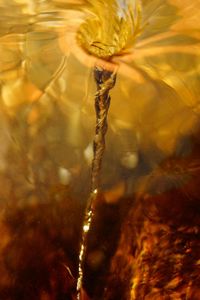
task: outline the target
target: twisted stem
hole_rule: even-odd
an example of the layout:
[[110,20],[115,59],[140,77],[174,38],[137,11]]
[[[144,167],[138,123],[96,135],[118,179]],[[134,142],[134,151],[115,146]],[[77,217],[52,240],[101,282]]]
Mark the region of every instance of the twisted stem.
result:
[[91,188],[92,192],[100,187],[100,173],[105,146],[105,138],[107,130],[108,125],[107,124],[107,117],[110,104],[110,99],[109,91],[114,87],[116,79],[116,74],[98,67],[95,67],[94,72],[94,77],[96,82],[97,88],[97,92],[95,96],[95,100],[96,122],[95,137],[93,143],[93,150],[94,156],[92,164],[92,169]]
[[95,135],[93,143],[93,151],[94,155],[92,163],[91,188],[91,192],[87,202],[83,224],[82,233],[82,239],[79,256],[79,274],[77,282],[77,299],[81,300],[81,296],[83,280],[83,272],[86,253],[88,233],[89,233],[94,213],[94,205],[96,200],[98,196],[98,191],[100,184],[100,174],[103,156],[105,148],[105,138],[107,130],[107,117],[110,104],[110,98],[109,91],[114,87],[116,79],[116,73],[111,72],[103,69],[99,67],[95,67],[94,72],[94,76],[97,87],[97,92],[95,96],[96,125],[95,131]]

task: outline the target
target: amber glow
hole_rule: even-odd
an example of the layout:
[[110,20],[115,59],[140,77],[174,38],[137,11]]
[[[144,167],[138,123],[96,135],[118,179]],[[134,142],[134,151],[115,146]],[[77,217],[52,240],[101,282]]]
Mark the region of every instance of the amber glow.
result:
[[[123,0],[113,1],[54,0],[50,1],[28,0],[0,0],[0,237],[0,300],[75,300],[80,255],[79,251],[82,225],[85,233],[90,231],[81,292],[81,300],[97,298],[105,300],[153,300],[178,299],[200,300],[200,239],[199,235],[200,163],[200,99],[200,37],[199,33],[200,21],[199,0]],[[110,92],[111,102],[109,109],[105,151],[101,170],[102,180],[95,206],[94,220],[83,225],[83,216],[90,189],[95,121],[94,99],[97,92],[93,72],[95,66],[117,73],[117,81]]]

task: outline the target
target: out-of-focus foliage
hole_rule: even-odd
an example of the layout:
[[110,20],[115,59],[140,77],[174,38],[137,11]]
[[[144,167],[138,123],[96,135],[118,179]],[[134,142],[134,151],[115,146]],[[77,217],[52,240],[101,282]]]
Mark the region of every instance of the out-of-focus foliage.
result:
[[190,136],[190,138],[193,143],[193,148],[188,154],[183,157],[172,157],[166,160],[156,168],[148,175],[142,178],[138,184],[138,193],[135,199],[135,204],[129,212],[125,222],[121,231],[121,238],[114,256],[112,260],[107,289],[105,289],[104,299],[114,299],[120,295],[121,298],[137,300],[144,299],[174,299],[185,298],[197,300],[200,295],[200,256],[199,252],[200,240],[199,178],[200,167],[199,166],[199,132]]

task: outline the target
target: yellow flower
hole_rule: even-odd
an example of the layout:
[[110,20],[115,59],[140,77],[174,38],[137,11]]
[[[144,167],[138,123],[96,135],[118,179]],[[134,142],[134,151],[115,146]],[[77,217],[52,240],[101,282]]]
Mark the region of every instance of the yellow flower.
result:
[[[92,66],[97,63],[102,63],[108,68],[113,68],[113,64],[117,64],[120,68],[125,63],[135,62],[139,59],[151,56],[159,56],[163,53],[188,53],[195,54],[199,53],[199,38],[198,21],[199,17],[198,6],[198,0],[194,0],[191,6],[187,0],[179,1],[163,0],[110,0],[106,1],[98,0],[75,0],[71,2],[63,5],[65,9],[63,15],[66,20],[66,26],[58,28],[60,39],[60,47],[65,54],[72,53],[83,63]],[[124,70],[119,70],[123,73],[130,76],[131,69],[126,65]],[[136,70],[132,70],[134,75]]]
[[[191,131],[200,112],[199,98],[200,90],[199,78],[200,64],[199,23],[200,17],[199,0],[150,0],[132,1],[128,0],[108,1],[93,0],[89,1],[77,0],[54,0],[41,2],[37,7],[37,13],[31,13],[30,20],[26,27],[27,15],[17,18],[17,26],[9,27],[9,23],[2,25],[0,51],[2,55],[2,60],[0,64],[0,79],[6,82],[7,87],[12,86],[12,82],[7,82],[25,74],[28,78],[21,83],[29,81],[43,94],[43,99],[48,99],[50,94],[57,99],[59,104],[66,113],[71,127],[68,134],[75,145],[80,139],[80,126],[90,128],[94,118],[93,109],[93,96],[95,92],[94,82],[89,77],[94,66],[99,65],[112,70],[117,67],[118,76],[116,85],[112,92],[113,101],[110,110],[110,129],[117,132],[124,128],[137,132],[141,142],[145,147],[150,143],[156,143],[158,148],[165,152],[170,153],[175,150],[180,130],[183,135]],[[10,100],[3,88],[3,102],[7,105]],[[103,45],[94,48],[95,41],[91,42],[94,38]],[[2,0],[6,8],[8,2]],[[21,103],[21,99],[16,99],[16,103]],[[16,28],[16,35],[11,31]],[[19,71],[13,67],[18,65]]]
[[[187,0],[156,0],[126,1],[94,1],[80,1],[75,8],[79,7],[79,13],[71,8],[66,14],[66,27],[59,31],[60,36],[59,41],[62,51],[76,67],[75,61],[81,63],[76,71],[79,76],[85,76],[86,72],[96,65],[101,65],[105,68],[113,70],[117,67],[118,77],[117,83],[112,93],[114,100],[110,112],[110,128],[117,132],[123,128],[133,130],[138,133],[139,139],[145,148],[150,143],[156,144],[159,149],[168,155],[175,151],[180,133],[184,135],[189,133],[196,124],[196,114],[200,112],[198,97],[200,92],[198,75],[200,68],[200,50],[199,27],[200,13],[198,9],[199,0],[195,0],[191,3]],[[70,101],[82,103],[78,96],[72,96]],[[76,90],[77,82],[70,77],[71,86]],[[183,115],[188,121],[183,123]],[[123,22],[120,23],[120,16],[123,16]],[[87,103],[93,105],[91,98]],[[88,82],[88,77],[83,79]]]
[[128,50],[128,48],[133,46],[136,37],[139,33],[141,29],[141,7],[138,0],[125,0],[123,1],[117,0],[99,1],[101,0],[93,1],[90,0],[88,8],[89,14],[88,16],[81,25],[77,33],[77,39],[79,44],[89,53],[100,58],[109,59],[113,56],[122,54]]

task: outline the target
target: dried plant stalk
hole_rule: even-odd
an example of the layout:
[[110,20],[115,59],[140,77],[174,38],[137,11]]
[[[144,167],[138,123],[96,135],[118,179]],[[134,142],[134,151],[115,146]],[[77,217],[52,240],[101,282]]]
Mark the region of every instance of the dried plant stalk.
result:
[[96,82],[97,88],[97,92],[95,96],[96,125],[94,142],[93,143],[93,151],[94,155],[92,164],[91,187],[91,191],[86,208],[84,220],[83,225],[81,246],[79,256],[79,275],[77,283],[77,299],[80,300],[81,298],[81,291],[83,283],[83,266],[85,258],[88,232],[90,231],[91,223],[93,219],[94,209],[94,205],[96,200],[98,196],[98,192],[100,184],[100,174],[103,156],[105,148],[105,138],[107,130],[107,120],[108,112],[110,104],[110,99],[109,91],[114,87],[116,79],[116,73],[111,72],[106,70],[99,67],[95,67],[94,72],[94,77]]

